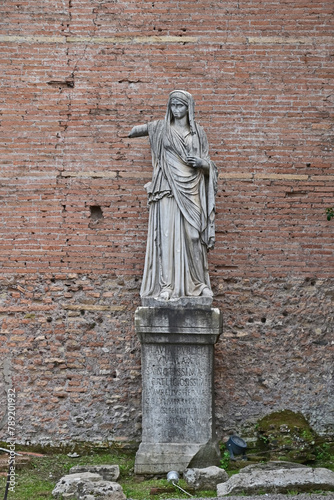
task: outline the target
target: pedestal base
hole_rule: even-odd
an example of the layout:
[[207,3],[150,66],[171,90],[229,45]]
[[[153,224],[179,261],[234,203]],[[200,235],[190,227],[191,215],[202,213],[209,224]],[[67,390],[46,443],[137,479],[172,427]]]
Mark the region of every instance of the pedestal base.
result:
[[218,441],[205,444],[185,443],[163,443],[149,444],[141,443],[136,455],[135,470],[135,474],[162,473],[166,473],[172,470],[182,472],[188,467],[202,468],[214,465],[219,465],[220,461],[220,453]]
[[188,467],[205,467],[219,464],[220,456],[218,444],[215,432],[213,390],[213,362],[214,346],[222,330],[222,319],[218,309],[200,308],[164,308],[142,307],[136,310],[136,330],[142,345],[142,387],[143,425],[142,442],[136,456],[135,472],[139,474],[150,473],[165,473],[171,470],[182,471]]

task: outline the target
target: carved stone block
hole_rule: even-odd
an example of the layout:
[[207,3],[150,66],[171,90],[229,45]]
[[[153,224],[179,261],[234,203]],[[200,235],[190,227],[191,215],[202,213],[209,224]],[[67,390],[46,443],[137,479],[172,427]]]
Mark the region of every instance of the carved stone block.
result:
[[175,470],[182,472],[188,467],[204,467],[218,464],[220,457],[219,449],[215,432],[213,386],[213,366],[214,346],[222,330],[222,319],[219,309],[197,309],[193,308],[183,309],[141,307],[137,309],[135,318],[136,330],[142,345],[142,388],[143,425],[142,442],[136,456],[135,473],[160,473]]

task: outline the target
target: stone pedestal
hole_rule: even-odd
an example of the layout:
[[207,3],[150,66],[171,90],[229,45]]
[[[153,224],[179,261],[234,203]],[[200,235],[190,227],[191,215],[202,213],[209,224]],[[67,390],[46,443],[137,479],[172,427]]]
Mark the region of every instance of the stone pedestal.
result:
[[213,381],[214,369],[214,346],[222,330],[222,317],[218,309],[188,307],[188,308],[139,307],[136,312],[135,321],[136,331],[142,346],[142,395],[143,421],[142,442],[136,455],[135,470],[136,474],[155,473],[164,473],[174,470],[181,472],[188,467],[205,467],[219,464],[220,454],[215,432],[214,413]]

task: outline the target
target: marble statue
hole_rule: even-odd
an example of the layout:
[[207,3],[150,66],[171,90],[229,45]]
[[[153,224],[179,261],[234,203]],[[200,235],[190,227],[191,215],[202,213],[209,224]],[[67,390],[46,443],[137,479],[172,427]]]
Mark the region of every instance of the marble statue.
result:
[[142,298],[152,298],[165,301],[171,301],[184,297],[212,297],[208,268],[207,250],[214,246],[215,230],[215,196],[217,188],[217,168],[209,157],[207,137],[203,129],[194,119],[194,101],[191,94],[182,90],[174,90],[169,96],[165,119],[134,127],[129,134],[129,138],[149,136],[152,154],[153,174],[152,181],[146,185],[150,210],[144,274],[140,293]]

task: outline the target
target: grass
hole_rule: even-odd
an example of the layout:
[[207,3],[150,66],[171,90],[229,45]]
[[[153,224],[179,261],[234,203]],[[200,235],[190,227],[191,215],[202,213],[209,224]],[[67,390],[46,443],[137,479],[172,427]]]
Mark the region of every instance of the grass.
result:
[[[138,484],[123,482],[125,483],[119,482],[123,485],[123,490],[127,498],[131,498],[137,500],[146,500],[178,498],[183,499],[190,498],[186,494],[182,493],[179,489],[174,487],[164,479],[151,479]],[[213,491],[202,491],[195,493],[191,492],[192,498],[216,497],[217,495],[216,491],[212,490]],[[157,495],[150,495],[151,488],[167,488],[171,491]],[[184,480],[180,480],[178,483],[185,491],[189,491],[189,488]]]
[[[185,499],[189,497],[166,481],[166,475],[147,478],[134,475],[134,454],[116,450],[107,452],[87,452],[77,458],[72,458],[60,453],[56,454],[48,453],[41,457],[33,456],[28,467],[16,471],[16,479],[15,492],[9,491],[8,500],[53,500],[52,491],[60,478],[69,473],[72,466],[80,465],[118,464],[120,468],[120,476],[119,481],[127,498],[135,500],[162,500],[170,498]],[[334,470],[334,459],[332,447],[326,444],[318,448],[317,462],[311,466],[315,467],[325,467]],[[216,491],[201,491],[196,493],[190,492],[194,498],[216,497]],[[0,477],[0,500],[5,495],[6,477]],[[169,492],[151,495],[151,488],[169,488]],[[186,481],[180,480],[178,484],[185,490],[189,491]],[[228,469],[228,457],[223,455],[224,467]],[[230,469],[226,471],[231,475],[239,471]]]
[[[127,498],[131,498],[137,500],[161,500],[169,498],[177,498],[184,499],[189,497],[173,486],[165,479],[152,478],[148,480],[134,474],[134,454],[118,452],[105,453],[93,453],[75,458],[71,458],[64,454],[48,454],[42,457],[33,457],[28,468],[16,470],[16,479],[15,492],[9,491],[8,496],[8,500],[53,500],[52,491],[60,478],[69,473],[72,466],[80,465],[118,464],[120,468],[120,477],[117,481],[120,483]],[[151,488],[172,488],[174,492],[162,493],[158,495],[150,495]],[[197,494],[193,494],[194,498],[199,497],[216,497],[216,491],[202,491]],[[0,498],[3,498],[6,485],[6,477],[0,477]],[[181,479],[178,484],[187,491],[187,484]]]

